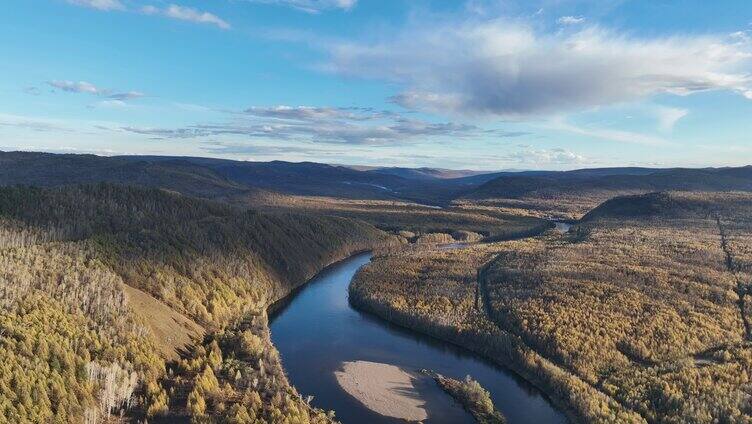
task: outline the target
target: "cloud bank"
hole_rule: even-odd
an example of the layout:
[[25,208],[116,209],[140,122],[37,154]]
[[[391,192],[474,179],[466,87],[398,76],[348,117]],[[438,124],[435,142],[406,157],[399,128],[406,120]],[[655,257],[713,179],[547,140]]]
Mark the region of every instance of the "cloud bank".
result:
[[752,98],[752,47],[749,38],[734,36],[681,36],[657,38],[641,38],[591,26],[576,30],[542,33],[524,22],[505,19],[496,20],[418,24],[376,41],[368,42],[343,41],[325,44],[329,57],[323,68],[335,73],[396,83],[403,89],[392,98],[394,102],[408,108],[454,115],[516,118],[569,112],[624,102],[634,101],[665,93],[682,96],[709,90],[727,90]]
[[177,128],[158,128],[124,127],[120,130],[160,138],[200,138],[229,135],[282,140],[291,140],[333,144],[370,145],[374,146],[417,141],[457,140],[483,136],[502,138],[509,138],[528,135],[524,132],[508,132],[500,130],[488,130],[472,125],[449,122],[431,122],[386,111],[377,111],[367,108],[298,107],[284,106],[274,107],[252,107],[235,115],[233,122],[213,124],[200,124]]

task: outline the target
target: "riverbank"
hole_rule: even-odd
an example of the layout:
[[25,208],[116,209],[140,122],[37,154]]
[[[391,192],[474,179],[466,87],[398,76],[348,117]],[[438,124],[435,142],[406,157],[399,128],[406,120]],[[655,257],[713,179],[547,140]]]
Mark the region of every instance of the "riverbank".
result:
[[319,274],[356,255],[368,252],[383,250],[397,247],[402,244],[399,238],[387,233],[383,233],[383,238],[371,240],[357,244],[345,246],[344,248],[328,252],[326,256],[321,258],[308,269],[302,277],[286,284],[279,284],[279,287],[275,288],[267,299],[264,308],[269,316],[273,310],[276,304],[282,303],[287,299],[291,297],[304,288],[307,283],[308,283]]
[[[343,389],[335,374],[343,371],[343,363],[362,361],[390,365],[414,374],[423,369],[430,369],[443,375],[461,379],[470,375],[492,393],[493,401],[509,418],[510,423],[564,424],[566,418],[553,408],[537,390],[512,373],[470,351],[432,337],[396,326],[383,319],[355,310],[348,301],[348,287],[357,270],[369,262],[371,256],[366,254],[353,257],[321,273],[271,317],[270,326],[273,343],[280,353],[289,381],[303,397],[311,394],[314,398],[310,405],[335,411],[339,421],[392,424],[398,421],[373,411]],[[430,379],[425,385],[415,381],[417,393],[424,403],[423,407],[428,414],[427,423],[442,424],[473,423],[473,417]]]
[[284,293],[280,293],[268,300],[265,308],[267,317],[271,317],[280,309],[300,292],[305,289],[306,285],[318,275],[341,264],[355,256],[373,251],[375,249],[388,247],[390,244],[375,244],[375,245],[334,255],[333,258],[327,261],[322,265],[306,279],[302,282],[292,287]]
[[[393,310],[382,305],[375,304],[359,295],[351,292],[350,297],[351,304],[359,310],[370,313],[389,322],[461,347],[483,356],[503,367],[510,369],[546,394],[550,401],[565,414],[570,421],[584,424],[586,421],[578,411],[570,407],[563,396],[555,396],[552,385],[537,376],[539,370],[554,365],[522,346],[511,335],[502,333],[485,333],[469,330],[458,332],[450,326],[438,325],[430,319],[419,319],[412,315]],[[558,382],[556,376],[552,375],[553,382]],[[556,369],[552,374],[563,372]]]

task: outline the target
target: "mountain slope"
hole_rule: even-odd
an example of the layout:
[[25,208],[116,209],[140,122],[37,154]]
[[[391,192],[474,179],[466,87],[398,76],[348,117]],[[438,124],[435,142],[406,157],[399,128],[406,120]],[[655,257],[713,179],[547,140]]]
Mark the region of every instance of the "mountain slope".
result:
[[645,194],[626,196],[619,196],[606,201],[588,213],[582,218],[583,222],[601,219],[625,219],[648,218],[677,219],[713,219],[717,217],[733,216],[739,218],[752,215],[752,194],[744,192],[654,192]]
[[28,152],[0,152],[0,185],[13,185],[20,184],[44,186],[56,186],[85,183],[106,182],[161,188],[199,197],[210,198],[227,198],[241,196],[259,190],[267,190],[290,194],[341,197],[355,199],[402,199],[432,203],[446,203],[454,196],[458,187],[467,185],[456,180],[425,180],[406,178],[386,173],[358,171],[350,168],[309,162],[295,163],[278,161],[270,162],[248,162],[206,158],[142,156],[103,157],[91,155],[55,154]]
[[636,195],[659,191],[697,191],[701,192],[722,191],[752,191],[752,167],[742,167],[740,168],[672,169],[660,169],[652,170],[641,168],[581,170],[553,173],[506,175],[496,178],[464,193],[455,203],[461,204],[466,203],[507,209],[538,216],[559,217],[565,219],[578,219],[589,211],[610,198],[626,195]]
[[533,175],[505,175],[487,182],[464,196],[468,198],[515,198],[534,195],[553,195],[559,193],[569,193],[577,191],[600,190],[618,191],[637,190],[654,191],[669,190],[722,191],[752,191],[752,167],[741,168],[689,169],[646,170],[641,168],[638,172],[626,170],[618,170],[612,173],[601,170],[580,170],[553,174]]
[[0,185],[17,185],[57,186],[73,184],[105,182],[163,188],[180,192],[184,194],[202,197],[214,197],[241,193],[248,188],[228,180],[210,169],[184,160],[174,159],[161,161],[131,160],[90,155],[66,155],[30,152],[0,152]]
[[[265,308],[330,263],[356,252],[390,242],[387,235],[365,223],[342,218],[244,212],[226,205],[153,189],[100,184],[56,188],[0,187],[0,337],[0,422],[81,422],[86,418],[104,420],[111,412],[139,419],[163,415],[173,419],[233,419],[251,416],[263,421],[331,422],[327,414],[309,407],[288,383],[276,351],[269,340]],[[163,320],[177,320],[178,332]],[[186,346],[191,336],[200,337]]]

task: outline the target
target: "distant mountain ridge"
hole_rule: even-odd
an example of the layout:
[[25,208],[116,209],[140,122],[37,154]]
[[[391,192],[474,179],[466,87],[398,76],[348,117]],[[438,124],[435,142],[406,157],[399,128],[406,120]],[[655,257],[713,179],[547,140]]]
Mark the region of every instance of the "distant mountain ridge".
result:
[[309,162],[294,163],[281,161],[253,162],[191,157],[127,156],[104,157],[91,155],[26,152],[0,152],[0,186],[21,184],[45,186],[54,186],[98,182],[108,182],[161,188],[203,198],[226,198],[260,190],[265,190],[298,195],[343,197],[356,199],[407,200],[432,204],[446,203],[467,186],[461,179],[415,178],[372,171],[359,171],[348,167]]
[[215,197],[241,193],[248,189],[223,177],[211,169],[179,158],[172,158],[159,161],[131,160],[115,157],[104,157],[92,155],[79,155],[26,152],[0,152],[0,185],[24,185],[57,186],[86,183],[106,182],[162,188],[198,197]]
[[587,169],[554,173],[546,172],[503,175],[486,182],[466,193],[464,197],[477,199],[486,198],[519,198],[527,196],[542,195],[550,196],[565,193],[579,192],[591,190],[626,191],[654,191],[675,190],[698,191],[752,191],[752,166],[735,168],[709,168],[697,169],[683,168],[661,169],[637,168]]
[[350,166],[349,168],[361,171],[393,175],[411,179],[424,179],[428,180],[437,179],[454,179],[485,174],[489,174],[489,171],[462,170],[455,170],[449,169],[424,167],[416,168],[394,167],[381,167],[359,166]]
[[527,196],[552,196],[586,190],[616,192],[629,191],[697,190],[702,191],[752,191],[752,167],[691,169],[687,168],[658,169],[634,167],[585,169],[569,171],[508,171],[489,173],[467,170],[450,170],[437,168],[351,167],[309,162],[256,162],[194,157],[144,156],[125,156],[105,157],[92,155],[25,152],[0,152],[0,185],[24,185],[57,186],[83,183],[106,182],[160,188],[202,198],[229,198],[267,191],[298,195],[339,197],[357,199],[404,200],[436,205],[445,205],[455,199],[521,198]]

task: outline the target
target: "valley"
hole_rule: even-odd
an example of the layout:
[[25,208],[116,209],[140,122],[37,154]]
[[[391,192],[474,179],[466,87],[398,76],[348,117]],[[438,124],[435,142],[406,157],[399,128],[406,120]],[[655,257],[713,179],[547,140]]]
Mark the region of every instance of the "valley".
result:
[[0,20],[0,230],[0,424],[752,424],[752,0],[4,0]]
[[[144,422],[269,423],[392,422],[400,418],[428,423],[481,421],[518,423],[603,422],[750,422],[749,269],[751,247],[752,173],[749,168],[677,169],[616,168],[558,172],[483,173],[346,167],[307,163],[263,163],[177,157],[109,157],[12,152],[0,154],[0,348],[4,360],[0,377],[0,417],[9,422]],[[394,377],[386,382],[373,378],[382,374]]]

